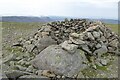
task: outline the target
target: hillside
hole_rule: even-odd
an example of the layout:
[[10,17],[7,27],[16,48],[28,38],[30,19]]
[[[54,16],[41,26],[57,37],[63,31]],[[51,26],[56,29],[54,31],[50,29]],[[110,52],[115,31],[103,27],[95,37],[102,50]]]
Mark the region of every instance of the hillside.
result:
[[[69,17],[55,16],[42,16],[38,17],[30,16],[3,16],[2,18],[2,22],[46,22],[59,21],[64,20],[66,18],[70,19],[73,17]],[[113,24],[118,24],[118,20],[110,19],[91,19],[89,20],[97,21],[98,20],[104,23]],[[82,19],[82,18],[81,17],[81,19]],[[89,19],[89,18],[88,17],[88,19]],[[1,20],[0,19],[0,21],[1,21]]]

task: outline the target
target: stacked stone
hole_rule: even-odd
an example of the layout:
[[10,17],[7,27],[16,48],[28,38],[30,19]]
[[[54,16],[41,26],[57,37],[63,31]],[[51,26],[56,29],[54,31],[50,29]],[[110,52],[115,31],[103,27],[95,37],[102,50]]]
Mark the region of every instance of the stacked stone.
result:
[[[86,57],[90,55],[91,56],[93,56],[97,58],[99,57],[99,58],[105,53],[110,53],[119,54],[118,47],[119,40],[119,36],[113,32],[101,22],[93,22],[89,20],[81,19],[72,19],[59,22],[61,21],[56,22],[52,22],[42,26],[34,35],[26,40],[20,40],[19,43],[13,45],[16,46],[21,46],[25,52],[30,52],[30,54],[35,53],[36,56],[37,54],[36,58],[32,59],[32,61],[30,62],[35,68],[39,69],[40,74],[48,77],[56,77],[56,76],[70,77],[74,78],[76,74],[77,75],[78,75],[80,71],[84,69],[88,64],[86,64],[88,61]],[[47,71],[43,74],[40,71]],[[106,65],[106,63],[102,63],[105,65]]]
[[[88,20],[82,19],[70,19],[72,20],[68,20],[48,23],[48,24],[41,27],[32,37],[27,40],[23,40],[21,44],[23,45],[25,51],[32,52],[36,53],[37,54],[41,52],[44,49],[50,45],[56,44],[60,44],[65,41],[68,40],[72,40],[74,44],[75,43],[78,41],[77,45],[78,44],[80,44],[79,47],[85,51],[87,53],[91,55],[96,55],[98,53],[108,53],[106,52],[114,53],[118,54],[118,38],[119,40],[118,35],[113,32],[107,27],[102,23],[100,22],[93,22]],[[84,43],[82,46],[81,43]]]

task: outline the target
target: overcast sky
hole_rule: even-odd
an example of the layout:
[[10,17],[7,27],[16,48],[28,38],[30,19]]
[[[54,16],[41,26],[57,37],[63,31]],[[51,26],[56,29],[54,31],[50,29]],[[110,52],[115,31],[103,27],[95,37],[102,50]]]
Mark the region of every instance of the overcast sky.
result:
[[91,18],[102,18],[117,19],[118,15],[118,1],[120,0],[1,0],[0,3],[0,15],[3,16],[63,16],[74,17]]

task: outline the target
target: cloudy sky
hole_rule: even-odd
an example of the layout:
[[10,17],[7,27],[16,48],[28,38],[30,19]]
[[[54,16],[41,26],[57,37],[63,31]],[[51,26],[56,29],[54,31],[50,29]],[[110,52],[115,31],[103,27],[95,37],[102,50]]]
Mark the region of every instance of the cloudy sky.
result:
[[74,17],[91,18],[102,18],[117,19],[118,15],[118,1],[120,0],[1,0],[0,3],[0,15],[3,16],[63,16]]

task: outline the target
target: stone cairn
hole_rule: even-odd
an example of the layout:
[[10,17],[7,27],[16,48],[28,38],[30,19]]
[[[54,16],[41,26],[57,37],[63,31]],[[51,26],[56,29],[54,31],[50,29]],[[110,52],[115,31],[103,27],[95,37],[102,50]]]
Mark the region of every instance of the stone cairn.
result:
[[[50,23],[44,25],[32,36],[27,39],[18,41],[19,43],[12,45],[15,46],[20,46],[22,47],[24,52],[29,52],[30,54],[34,53],[35,57],[32,58],[30,62],[33,67],[39,71],[35,74],[48,77],[53,77],[62,78],[67,77],[72,78],[76,78],[81,70],[88,66],[89,58],[91,56],[96,58],[97,59],[98,59],[105,54],[111,53],[117,55],[119,54],[118,45],[119,40],[119,36],[115,33],[113,32],[107,27],[102,23],[98,21],[99,22],[94,22],[89,20],[83,19],[73,19],[67,20],[67,19],[64,21],[50,22]],[[104,62],[101,64],[105,65],[108,64],[103,61],[102,62]]]

